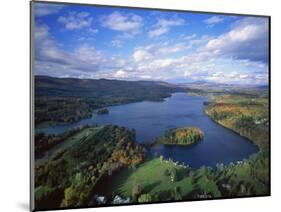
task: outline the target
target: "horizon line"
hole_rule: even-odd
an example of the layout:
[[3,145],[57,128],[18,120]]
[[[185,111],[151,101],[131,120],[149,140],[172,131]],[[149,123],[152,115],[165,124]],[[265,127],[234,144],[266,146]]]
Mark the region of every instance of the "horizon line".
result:
[[42,75],[34,74],[34,77],[46,77],[60,79],[70,79],[89,80],[104,80],[119,81],[136,82],[140,81],[149,82],[160,82],[172,84],[176,85],[179,84],[195,84],[208,84],[227,85],[246,86],[255,86],[259,87],[264,86],[269,86],[269,83],[263,84],[253,84],[231,83],[227,83],[217,82],[205,80],[198,80],[182,82],[173,82],[164,80],[148,79],[125,79],[107,78],[84,78],[78,77],[64,76],[60,76]]

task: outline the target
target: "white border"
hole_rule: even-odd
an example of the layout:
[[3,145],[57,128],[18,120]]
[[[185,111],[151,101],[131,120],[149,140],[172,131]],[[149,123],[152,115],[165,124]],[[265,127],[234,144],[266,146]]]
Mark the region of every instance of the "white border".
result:
[[[0,24],[1,28],[0,50],[1,54],[1,75],[0,79],[1,103],[1,151],[0,155],[1,167],[1,175],[0,186],[1,202],[0,207],[1,211],[27,211],[29,200],[29,106],[30,99],[29,89],[29,2],[25,0],[10,0],[1,2]],[[262,211],[280,208],[281,192],[281,174],[280,161],[281,142],[279,134],[280,128],[280,117],[281,100],[280,93],[281,89],[279,81],[281,77],[280,57],[281,53],[281,17],[279,1],[273,0],[236,0],[234,1],[224,0],[128,0],[67,0],[72,2],[129,6],[142,7],[193,10],[217,12],[238,13],[267,15],[271,15],[271,27],[272,31],[271,42],[272,50],[271,59],[272,111],[272,170],[272,197],[236,199],[228,200],[217,200],[198,202],[192,202],[161,204],[138,206],[132,206],[116,207],[93,209],[80,209],[83,211],[91,211],[96,210],[103,211],[128,212],[132,210],[135,212],[140,212],[144,210],[170,211],[178,210],[218,212],[223,211],[233,212],[242,211]]]

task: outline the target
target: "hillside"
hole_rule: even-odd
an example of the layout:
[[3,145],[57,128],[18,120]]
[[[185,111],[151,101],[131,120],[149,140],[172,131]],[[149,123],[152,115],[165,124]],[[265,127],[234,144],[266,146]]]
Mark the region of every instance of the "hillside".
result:
[[119,98],[127,96],[133,98],[135,95],[139,98],[144,98],[150,100],[160,99],[169,95],[170,93],[181,89],[171,84],[163,82],[157,81],[126,81],[120,80],[98,79],[89,79],[67,78],[57,78],[46,76],[35,76],[35,96],[62,97],[68,97],[87,98],[100,97],[104,98],[113,97],[119,97]]
[[[104,126],[87,126],[76,130],[76,132],[68,133],[68,137],[63,140],[64,145],[56,145],[48,150],[48,157],[40,160],[36,160],[35,167],[35,189],[36,207],[39,209],[45,209],[49,207],[77,207],[85,205],[91,197],[93,187],[105,176],[109,175],[123,167],[135,166],[143,161],[145,156],[145,150],[135,142],[135,133],[125,128],[111,125]],[[47,142],[54,139],[53,137],[47,137]],[[59,137],[66,135],[56,135]]]
[[205,108],[205,113],[213,120],[223,126],[228,128],[245,137],[249,139],[254,143],[262,150],[268,150],[270,145],[269,140],[269,104],[268,99],[261,96],[256,96],[252,97],[237,95],[221,95],[219,96],[215,96],[209,104]]
[[63,123],[75,122],[83,118],[90,118],[93,110],[109,106],[147,100],[148,101],[160,101],[169,96],[174,92],[179,91],[184,91],[184,88],[180,88],[168,83],[157,81],[126,81],[102,79],[88,79],[66,78],[57,78],[45,76],[35,76],[35,119],[36,125],[48,122]]

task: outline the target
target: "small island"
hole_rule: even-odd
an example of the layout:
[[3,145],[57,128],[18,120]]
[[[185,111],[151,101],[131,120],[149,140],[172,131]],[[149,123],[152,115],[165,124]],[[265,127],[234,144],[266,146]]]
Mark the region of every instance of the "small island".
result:
[[108,114],[109,112],[110,111],[106,108],[102,108],[97,110],[97,114]]
[[164,136],[161,137],[158,142],[163,144],[166,145],[191,145],[200,141],[204,138],[204,134],[202,130],[198,128],[194,127],[183,127],[185,128],[180,128],[170,129],[165,132]]

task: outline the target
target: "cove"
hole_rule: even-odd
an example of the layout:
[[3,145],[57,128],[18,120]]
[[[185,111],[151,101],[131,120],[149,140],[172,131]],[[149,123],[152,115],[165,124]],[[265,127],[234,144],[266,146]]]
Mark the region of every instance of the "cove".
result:
[[146,101],[108,107],[109,114],[99,115],[95,114],[89,119],[85,119],[73,124],[65,125],[61,125],[38,129],[47,134],[60,133],[75,127],[86,124],[114,124],[136,130],[137,141],[141,143],[150,143],[163,134],[167,129],[179,127],[190,126],[198,127],[203,130],[205,135],[203,141],[191,146],[170,146],[158,145],[149,149],[149,154],[163,155],[166,158],[171,158],[172,160],[187,164],[193,168],[197,168],[203,166],[209,166],[213,167],[218,163],[227,164],[248,158],[252,154],[257,152],[258,148],[247,139],[242,137],[228,129],[221,126],[212,121],[204,112],[204,102],[208,99],[203,96],[194,96],[183,93],[175,93],[170,97],[161,102],[152,102]]

